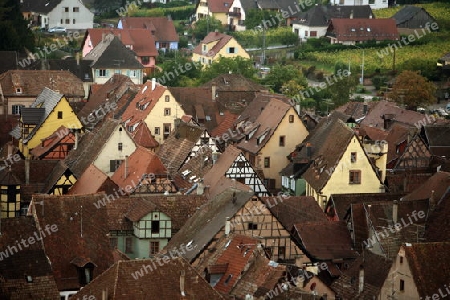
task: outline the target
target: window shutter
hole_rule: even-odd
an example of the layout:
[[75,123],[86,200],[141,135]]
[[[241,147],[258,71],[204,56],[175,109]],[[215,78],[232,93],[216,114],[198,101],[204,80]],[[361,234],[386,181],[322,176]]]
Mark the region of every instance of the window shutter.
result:
[[230,52],[230,48],[228,46],[226,49],[226,53],[229,54]]
[[100,75],[99,69],[96,69],[95,72],[95,76],[97,77],[101,76]]
[[106,77],[109,77],[109,71],[111,70],[107,69],[106,68],[105,73]]
[[110,172],[115,172],[115,160],[110,160]]

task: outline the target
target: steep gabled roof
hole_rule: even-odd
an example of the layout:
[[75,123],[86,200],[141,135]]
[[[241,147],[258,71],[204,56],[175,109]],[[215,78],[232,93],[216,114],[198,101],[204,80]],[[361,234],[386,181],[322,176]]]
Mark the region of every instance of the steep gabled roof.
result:
[[286,115],[291,106],[283,101],[276,98],[271,98],[269,102],[262,111],[252,125],[254,127],[259,127],[250,139],[241,141],[237,146],[239,148],[254,154],[259,152],[266,144],[270,139],[276,130],[279,125]]
[[[48,258],[43,244],[35,238],[40,236],[32,234],[39,234],[39,229],[35,221],[32,217],[21,216],[12,218],[2,218],[2,224],[0,239],[0,249],[2,249],[0,264],[0,275],[2,279],[0,282],[0,294],[2,299],[55,299],[59,298],[59,292],[53,274],[51,263]],[[28,241],[27,246],[22,248],[18,241]],[[27,276],[32,278],[32,282],[27,282]],[[30,238],[34,240],[32,244]]]
[[93,48],[84,58],[93,61],[90,67],[97,69],[144,69],[143,65],[136,59],[136,53],[126,47],[120,40],[117,36],[113,36],[112,34],[108,34],[103,41]]
[[80,139],[77,148],[72,150],[66,158],[65,163],[77,178],[80,178],[81,176],[91,163],[93,163],[114,131],[119,126],[121,126],[119,120],[110,119],[106,119],[99,129],[97,128],[93,131],[86,132]]
[[[61,70],[10,70],[0,75],[0,82],[4,95],[10,97],[36,97],[41,93],[44,88],[50,88],[70,98],[74,97],[79,98],[84,98],[85,93],[82,81],[69,71]],[[21,92],[17,93],[17,88],[21,88]]]
[[429,178],[419,187],[407,195],[402,198],[402,200],[406,201],[426,199],[429,199],[433,197],[436,202],[440,200],[444,195],[447,191],[450,186],[450,172],[444,172],[440,171],[435,173]]
[[214,187],[219,181],[226,173],[240,154],[243,152],[233,145],[229,145],[222,154],[220,154],[219,158],[209,171],[204,175],[204,181],[205,185],[209,186]]
[[[203,251],[205,246],[210,243],[212,239],[225,225],[225,221],[227,217],[233,217],[239,209],[240,209],[252,198],[252,193],[238,192],[229,189],[212,199],[199,209],[185,224],[176,235],[174,235],[167,245],[167,249],[175,248],[184,243],[186,245],[189,243],[194,246],[194,250],[187,252],[184,256],[188,261],[192,261]],[[235,197],[235,201],[231,200]]]
[[227,13],[233,2],[232,0],[208,0],[207,3],[209,10],[212,13]]
[[202,45],[205,44],[215,43],[213,47],[208,50],[208,53],[212,53],[213,54],[211,58],[216,56],[216,54],[220,52],[220,51],[233,37],[229,35],[218,32],[211,32],[201,41],[200,41],[198,45],[194,48],[193,53],[200,55],[207,55],[203,51]]
[[327,35],[332,36],[340,41],[366,41],[375,40],[379,41],[388,40],[399,40],[399,34],[394,19],[346,19],[332,18],[329,26]]
[[62,0],[24,0],[20,2],[21,6],[20,7],[22,12],[31,12],[48,13],[52,11],[57,5],[61,3]]
[[34,195],[30,207],[30,211],[40,228],[52,228],[51,235],[46,230],[46,235],[43,239],[46,254],[51,262],[52,269],[59,290],[78,290],[80,286],[77,267],[82,267],[89,263],[94,264],[94,277],[106,271],[113,263],[113,250],[110,244],[108,235],[109,231],[107,227],[99,224],[107,224],[107,212],[105,207],[97,208],[93,205],[105,195],[103,194],[92,194],[83,196],[62,196]]
[[[138,299],[149,297],[149,295],[163,295],[164,299],[170,300],[187,299],[185,300],[206,299],[214,299],[223,300],[224,298],[207,283],[197,271],[186,261],[182,258],[172,258],[167,254],[168,259],[161,257],[153,259],[149,259],[122,261],[116,263],[77,293],[75,297],[80,299],[92,296],[96,299],[101,299],[103,293],[106,289],[109,295],[109,299],[115,300]],[[183,274],[184,291],[180,291],[180,279]],[[160,261],[164,261],[163,265]]]
[[444,290],[444,285],[448,284],[448,280],[450,277],[450,243],[446,242],[447,243],[422,243],[406,244],[401,247],[405,252],[405,256],[409,265],[419,296],[424,299],[435,294],[439,291]]
[[[379,297],[383,285],[387,277],[392,264],[392,261],[382,256],[375,254],[365,249],[364,252],[351,264],[347,270],[343,270],[343,274],[330,286],[342,299],[371,299]],[[364,283],[362,292],[359,292],[359,279],[361,267],[364,271]]]
[[89,34],[90,40],[94,48],[100,43],[105,36],[111,34],[118,38],[124,45],[131,46],[136,55],[141,57],[146,56],[154,57],[158,56],[158,52],[155,46],[155,41],[153,36],[150,31],[142,28],[137,29],[124,29],[102,28],[91,28],[93,29],[88,29],[85,37],[85,41]]
[[104,173],[94,165],[90,164],[88,168],[84,171],[80,178],[78,178],[76,182],[67,193],[69,195],[79,195],[92,194],[101,192],[105,192],[107,194],[111,194],[118,190],[118,186]]
[[414,18],[420,11],[424,11],[432,20],[434,18],[422,7],[415,6],[411,5],[408,5],[404,6],[391,17],[396,21],[397,26],[410,20]]
[[120,20],[122,23],[122,27],[125,29],[144,28],[148,31],[152,32],[154,36],[153,37],[156,42],[173,41],[179,41],[179,37],[174,26],[174,22],[170,19],[166,17],[125,17]]
[[136,144],[145,148],[149,149],[153,149],[159,146],[159,144],[152,135],[150,130],[145,122],[141,122],[138,126],[135,131],[131,133],[131,135]]

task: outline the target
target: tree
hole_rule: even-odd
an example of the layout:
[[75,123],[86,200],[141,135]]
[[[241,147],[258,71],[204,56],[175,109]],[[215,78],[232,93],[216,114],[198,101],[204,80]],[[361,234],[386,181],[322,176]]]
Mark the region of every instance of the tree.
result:
[[[157,58],[163,61],[159,66],[161,70],[154,75],[158,82],[166,86],[186,86],[187,83],[191,83],[193,82],[187,79],[194,79],[200,77],[200,68],[186,57],[180,56],[170,58],[170,54],[168,59],[165,55],[162,55]],[[160,58],[165,56],[164,60]]]
[[[302,72],[295,67],[291,65],[284,66],[278,65],[274,65],[268,75],[262,80],[262,84],[266,85],[273,89],[274,92],[278,93],[282,92],[283,85],[285,85],[285,88],[289,89],[288,85],[289,86],[293,86],[295,82],[295,85],[296,86],[303,86],[303,87],[307,86],[307,82],[305,77],[303,76]],[[292,79],[294,82],[290,83]]]
[[255,29],[259,26],[264,26],[266,29],[271,28],[275,28],[279,26],[280,20],[279,21],[280,16],[279,15],[277,19],[277,13],[272,11],[256,9],[250,9],[246,15],[246,19],[245,19],[244,23],[247,29]]
[[20,11],[20,6],[19,1],[13,0],[0,0],[0,50],[21,51],[25,48],[29,50],[34,50],[35,41],[34,40],[34,35],[28,27],[28,22],[24,19],[22,14]]
[[253,78],[256,72],[256,71],[251,60],[240,57],[229,58],[221,56],[218,60],[214,61],[210,66],[203,68],[200,77],[200,82],[203,83],[207,82],[220,75],[226,73],[230,73],[240,74],[247,78]]
[[420,106],[435,103],[436,99],[435,95],[436,89],[433,83],[429,81],[424,77],[417,72],[406,70],[401,73],[395,78],[395,82],[392,88],[392,90],[387,96],[392,99],[398,103],[404,105],[409,109],[415,109]]
[[195,38],[201,41],[209,32],[213,32],[216,30],[220,32],[222,32],[223,27],[221,22],[215,18],[207,16],[207,17],[201,19],[196,22],[193,26],[192,33]]
[[350,95],[358,84],[359,80],[358,76],[354,75],[350,75],[346,77],[335,74],[334,77],[330,78],[327,82],[328,89],[331,95],[331,100],[335,107],[341,106],[349,101]]

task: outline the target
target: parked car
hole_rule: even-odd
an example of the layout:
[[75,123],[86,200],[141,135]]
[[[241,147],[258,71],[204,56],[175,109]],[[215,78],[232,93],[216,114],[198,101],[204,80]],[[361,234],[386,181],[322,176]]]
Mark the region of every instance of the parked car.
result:
[[50,33],[65,33],[67,32],[65,27],[51,27],[53,28],[49,28],[48,31]]

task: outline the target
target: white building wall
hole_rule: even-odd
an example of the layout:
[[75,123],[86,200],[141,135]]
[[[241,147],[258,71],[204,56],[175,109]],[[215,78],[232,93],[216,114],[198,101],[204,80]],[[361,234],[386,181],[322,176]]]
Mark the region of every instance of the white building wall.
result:
[[[48,15],[49,23],[49,28],[57,26],[62,26],[68,29],[82,29],[93,28],[93,24],[94,14],[85,7],[81,1],[77,0],[62,0],[60,4],[55,7]],[[74,11],[74,8],[78,8],[78,11]],[[67,19],[69,23],[65,23]]]

